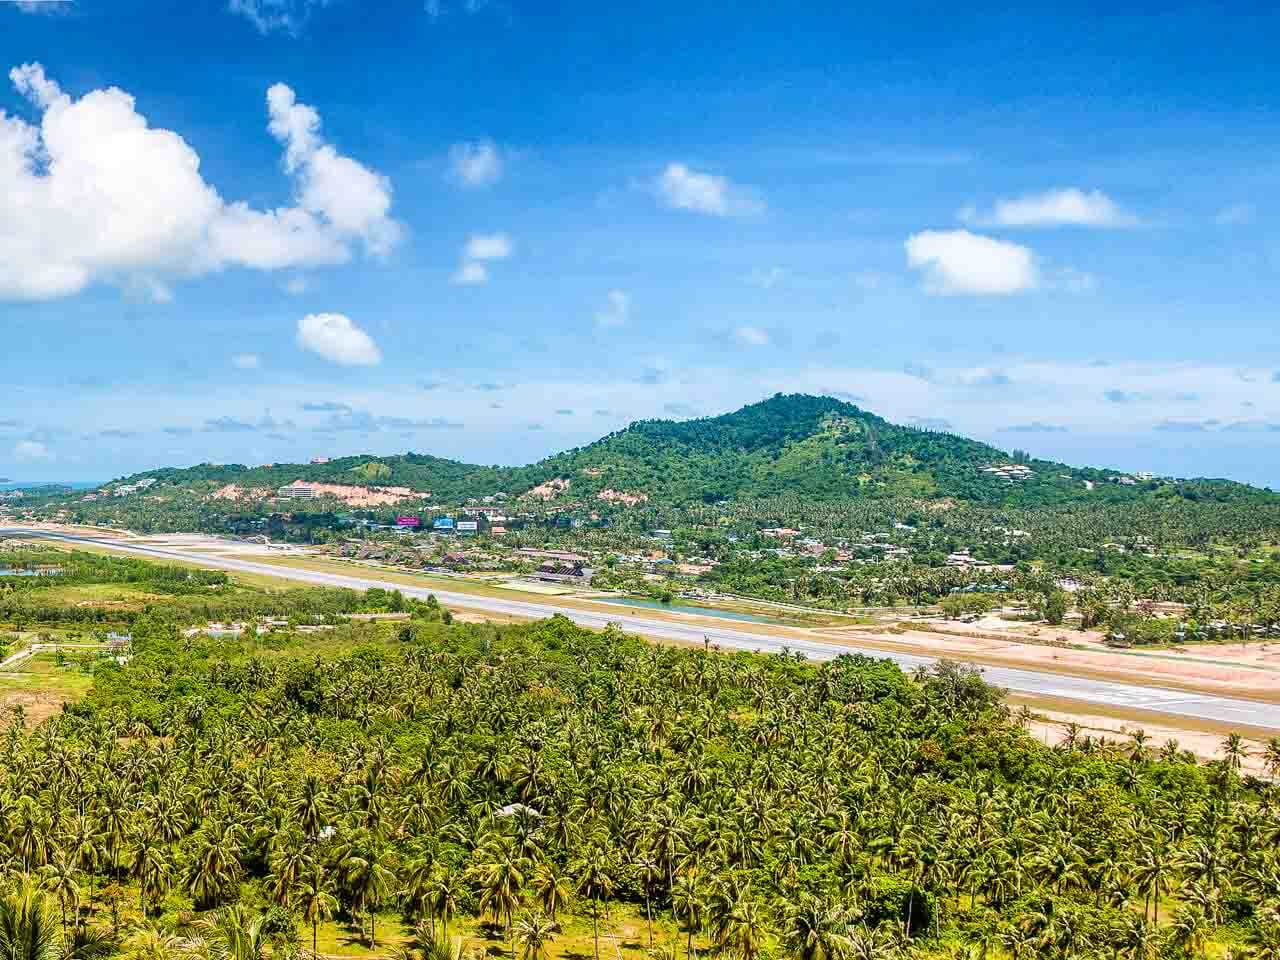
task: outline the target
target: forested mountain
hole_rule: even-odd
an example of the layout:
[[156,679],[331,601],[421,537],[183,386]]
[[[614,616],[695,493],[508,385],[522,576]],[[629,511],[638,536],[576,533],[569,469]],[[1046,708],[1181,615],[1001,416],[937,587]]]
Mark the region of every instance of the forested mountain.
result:
[[472,465],[415,453],[385,457],[355,456],[320,464],[282,464],[252,468],[236,465],[203,465],[187,469],[163,469],[136,475],[170,484],[210,488],[229,483],[247,487],[278,487],[296,480],[402,486],[429,492],[440,502],[503,493],[516,496],[549,481],[568,481],[547,494],[567,499],[593,498],[602,491],[623,492],[673,506],[791,494],[819,500],[896,497],[947,498],[980,503],[1019,505],[1173,497],[1228,500],[1272,496],[1269,492],[1222,480],[1174,482],[1126,477],[1116,471],[1073,467],[1005,451],[957,435],[894,424],[856,406],[828,397],[781,394],[722,416],[684,421],[642,420],[585,447],[572,449],[527,466],[510,468]]

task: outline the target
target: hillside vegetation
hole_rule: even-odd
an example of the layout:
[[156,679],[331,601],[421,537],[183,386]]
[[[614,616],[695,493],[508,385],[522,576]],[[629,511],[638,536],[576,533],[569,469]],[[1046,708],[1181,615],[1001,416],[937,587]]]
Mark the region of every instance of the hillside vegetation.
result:
[[[603,490],[626,491],[669,506],[792,495],[827,501],[855,498],[949,498],[976,503],[1025,506],[1079,502],[1126,502],[1156,497],[1225,500],[1271,497],[1267,492],[1222,480],[1171,483],[1149,480],[1123,485],[1114,482],[1117,472],[1037,460],[956,435],[893,424],[854,405],[827,397],[782,394],[722,416],[684,421],[642,420],[585,447],[572,449],[527,466],[509,468],[466,464],[423,454],[340,458],[324,464],[275,464],[268,468],[207,464],[187,469],[160,469],[128,479],[153,478],[165,484],[210,490],[231,482],[243,487],[277,488],[294,481],[378,484],[430,491],[435,500],[449,502],[501,493],[522,494],[550,480],[569,480],[569,486],[558,494],[565,499],[593,498]],[[1016,464],[1031,471],[1016,479],[983,471],[988,467]]]

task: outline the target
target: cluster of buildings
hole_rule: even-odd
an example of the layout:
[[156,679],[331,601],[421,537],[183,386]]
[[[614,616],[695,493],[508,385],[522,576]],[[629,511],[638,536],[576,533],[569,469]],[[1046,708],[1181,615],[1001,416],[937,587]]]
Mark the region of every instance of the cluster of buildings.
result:
[[[148,489],[158,482],[153,478],[146,478],[131,484],[121,484],[111,488],[105,488],[99,493],[103,496],[124,497],[134,493]],[[98,498],[93,494],[89,494],[80,499],[86,501]]]
[[1011,483],[1022,482],[1035,476],[1035,472],[1030,468],[1021,464],[1001,464],[999,465],[991,465],[980,468],[983,473],[993,476]]
[[960,567],[977,570],[988,570],[1013,571],[1014,565],[1010,564],[994,564],[979,559],[973,556],[967,547],[947,555],[945,565],[951,567]]

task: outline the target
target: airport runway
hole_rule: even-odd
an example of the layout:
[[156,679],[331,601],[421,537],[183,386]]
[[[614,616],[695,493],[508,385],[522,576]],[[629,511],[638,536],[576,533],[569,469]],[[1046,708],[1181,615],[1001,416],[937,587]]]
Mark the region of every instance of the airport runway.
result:
[[[506,600],[379,580],[374,576],[337,574],[121,542],[113,539],[78,536],[28,528],[0,528],[0,536],[29,536],[86,544],[160,560],[188,562],[206,567],[275,577],[323,586],[363,589],[380,587],[422,599],[433,593],[446,606],[530,618],[546,618],[558,613],[585,627],[602,628],[611,622],[627,632],[653,638],[700,644],[706,639],[722,648],[775,652],[786,649],[814,660],[829,660],[842,654],[859,653],[894,661],[907,671],[938,662],[935,658],[785,636],[776,637],[717,625],[685,624],[619,610],[597,613],[574,607],[557,606],[552,598],[545,601]],[[1280,705],[1238,698],[1006,667],[982,666],[983,679],[1016,694],[1075,701],[1106,707],[1146,711],[1230,726],[1239,725],[1280,732]]]

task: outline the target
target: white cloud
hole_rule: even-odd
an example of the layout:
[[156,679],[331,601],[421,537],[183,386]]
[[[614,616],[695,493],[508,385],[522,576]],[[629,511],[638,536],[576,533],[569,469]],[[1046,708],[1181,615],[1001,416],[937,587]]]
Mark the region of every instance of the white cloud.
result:
[[307,279],[301,276],[296,276],[288,279],[282,284],[282,288],[285,292],[295,296],[303,294],[310,288]]
[[470,260],[500,260],[508,258],[514,250],[514,245],[507,233],[495,233],[493,234],[474,234],[468,239],[464,251],[464,258]]
[[971,206],[963,208],[958,217],[964,222],[982,226],[1031,227],[1082,226],[1101,228],[1132,227],[1139,223],[1137,218],[1123,210],[1101,190],[1085,191],[1077,188],[1065,188],[1024,195],[1018,198],[997,200],[993,210],[984,213]]
[[654,182],[654,190],[660,202],[667,207],[718,216],[741,216],[761,213],[766,205],[753,190],[735,185],[727,177],[695,171],[681,163],[670,163]]
[[1236,203],[1228,206],[1219,211],[1215,217],[1215,223],[1228,226],[1249,224],[1254,220],[1256,213],[1255,207],[1248,203]]
[[266,35],[277,31],[297,35],[306,23],[313,8],[326,5],[327,0],[228,0],[228,10],[247,19],[261,34]]
[[769,344],[771,340],[769,333],[764,329],[753,326],[739,326],[733,332],[734,338],[740,343],[750,346],[764,346]]
[[335,363],[346,366],[372,366],[381,362],[381,352],[372,338],[345,315],[333,313],[308,314],[298,322],[297,339],[300,346]]
[[260,211],[242,202],[227,202],[200,176],[200,157],[176,132],[150,127],[129,94],[117,88],[96,89],[76,100],[62,91],[37,63],[12,69],[10,79],[41,113],[38,127],[0,111],[0,299],[43,300],[73,295],[95,282],[161,287],[166,277],[196,276],[235,265],[266,270],[347,261],[357,246],[374,256],[386,255],[401,237],[401,226],[389,217],[392,190],[386,178],[337,152],[320,137],[317,111],[297,102],[292,90],[279,83],[268,92],[269,131],[286,146],[285,167],[295,188],[295,205]]
[[628,322],[630,315],[630,298],[623,290],[610,290],[607,295],[605,307],[595,313],[595,320],[598,327],[605,328],[622,327]]
[[252,353],[241,353],[233,356],[231,362],[237,369],[246,370],[255,370],[260,368],[261,364],[261,359],[260,355]]
[[464,246],[461,263],[450,279],[454,285],[473,286],[486,284],[489,279],[489,272],[485,261],[498,261],[508,258],[514,252],[514,243],[506,233],[499,232],[491,234],[472,234]]
[[21,440],[13,447],[13,456],[17,461],[25,463],[53,459],[53,454],[43,443],[32,440]]
[[909,267],[924,271],[925,292],[936,294],[1008,295],[1035,289],[1039,283],[1039,271],[1034,254],[1029,248],[960,230],[947,231],[924,231],[910,236],[905,244]]
[[778,267],[773,267],[766,270],[762,269],[755,270],[746,278],[749,284],[766,290],[771,289],[779,283],[785,275],[785,271]]
[[430,19],[436,21],[450,13],[477,14],[489,9],[491,6],[500,7],[500,5],[491,4],[491,0],[462,0],[458,3],[451,3],[444,0],[425,0],[424,9]]
[[454,144],[449,151],[450,173],[452,178],[462,186],[471,188],[488,186],[498,181],[501,177],[503,170],[503,161],[495,144],[491,141],[483,141]]
[[484,263],[472,261],[463,261],[451,277],[451,283],[463,286],[475,286],[487,284],[489,277],[488,271]]
[[9,0],[18,10],[25,13],[54,15],[66,12],[74,6],[73,0]]

